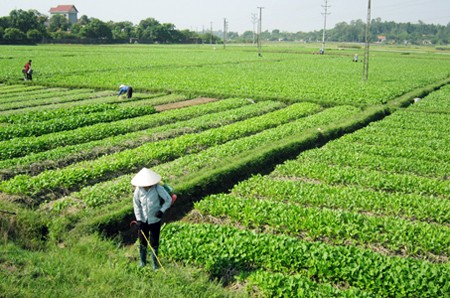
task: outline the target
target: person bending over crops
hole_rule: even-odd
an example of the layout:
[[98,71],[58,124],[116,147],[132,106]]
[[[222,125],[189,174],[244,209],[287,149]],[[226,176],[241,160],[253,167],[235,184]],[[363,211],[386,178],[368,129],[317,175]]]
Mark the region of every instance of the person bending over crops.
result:
[[120,85],[119,90],[118,96],[120,97],[120,95],[126,93],[127,98],[132,98],[132,96],[133,90],[131,86],[123,85],[124,84]]
[[138,230],[140,246],[140,260],[139,267],[146,266],[147,249],[147,245],[150,245],[152,252],[153,269],[156,270],[160,265],[157,257],[158,253],[159,242],[161,227],[161,219],[164,213],[172,205],[172,199],[170,195],[160,183],[162,177],[153,171],[143,167],[131,180],[132,185],[136,187],[134,193],[133,200],[133,204]]

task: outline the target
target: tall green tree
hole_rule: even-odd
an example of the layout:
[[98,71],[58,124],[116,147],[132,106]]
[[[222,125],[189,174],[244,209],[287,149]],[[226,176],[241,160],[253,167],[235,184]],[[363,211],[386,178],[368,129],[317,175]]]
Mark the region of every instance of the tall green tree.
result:
[[71,29],[71,34],[80,38],[82,37],[81,32],[81,30],[91,22],[91,20],[88,16],[84,15],[82,15],[75,24],[72,24]]
[[155,32],[156,34],[155,41],[159,42],[160,43],[170,43],[175,42],[178,38],[178,36],[175,29],[175,25],[168,23],[164,23],[157,27]]
[[66,31],[70,28],[71,24],[69,20],[63,15],[59,14],[54,14],[50,19],[48,29],[49,32]]
[[181,43],[201,43],[201,42],[200,38],[196,32],[191,31],[187,29],[179,31],[178,30],[179,34],[178,36],[179,38],[178,42]]
[[140,21],[139,25],[137,27],[137,37],[141,40],[154,41],[157,37],[157,33],[160,26],[160,24],[156,19],[152,18],[147,18],[147,19]]
[[5,40],[12,41],[22,41],[26,40],[26,36],[25,33],[20,30],[16,28],[6,28],[4,32],[3,37]]
[[85,38],[97,39],[110,40],[112,39],[112,33],[111,29],[108,25],[108,24],[98,19],[92,19],[92,21],[81,29],[80,31],[80,35]]
[[115,23],[113,22],[109,22],[109,25],[111,29],[112,33],[112,38],[118,40],[122,40],[129,39],[133,37],[136,37],[135,29],[133,23],[129,22],[119,22]]
[[26,11],[22,10],[14,10],[10,12],[9,19],[9,27],[18,29],[25,33],[32,29],[40,30],[40,32],[44,32],[46,30],[44,25],[47,18],[35,10],[30,10]]
[[91,21],[91,20],[88,16],[84,15],[82,15],[78,20],[78,22],[77,23],[83,26],[88,25]]
[[26,35],[27,39],[34,42],[40,42],[44,36],[44,34],[40,31],[36,29],[32,29],[28,31]]
[[0,17],[0,27],[5,28],[11,27],[10,26],[9,17],[5,16],[4,17]]

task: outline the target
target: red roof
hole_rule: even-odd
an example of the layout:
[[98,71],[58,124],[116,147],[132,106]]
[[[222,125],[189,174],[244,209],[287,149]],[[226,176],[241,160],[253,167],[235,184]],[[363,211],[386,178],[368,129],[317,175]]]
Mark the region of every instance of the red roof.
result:
[[63,13],[74,12],[78,12],[78,11],[74,5],[57,5],[59,6],[50,9],[50,13]]

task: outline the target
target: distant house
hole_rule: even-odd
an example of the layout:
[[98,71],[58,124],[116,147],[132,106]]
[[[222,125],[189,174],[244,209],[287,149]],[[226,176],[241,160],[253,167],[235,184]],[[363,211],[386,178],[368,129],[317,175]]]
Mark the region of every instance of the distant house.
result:
[[77,15],[78,11],[74,5],[58,5],[57,7],[51,8],[49,12],[50,12],[51,15],[60,14],[64,15],[71,23],[72,24],[78,23],[77,22]]
[[378,43],[382,43],[386,42],[386,36],[382,35],[378,35],[377,37],[377,41]]

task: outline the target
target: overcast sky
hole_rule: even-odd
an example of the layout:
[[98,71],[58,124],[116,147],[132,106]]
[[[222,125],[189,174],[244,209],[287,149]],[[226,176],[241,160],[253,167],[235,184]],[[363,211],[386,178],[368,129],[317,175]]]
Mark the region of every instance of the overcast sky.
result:
[[[141,20],[151,17],[162,23],[173,23],[177,29],[189,29],[194,31],[209,30],[211,26],[215,32],[222,29],[225,17],[228,22],[228,31],[241,33],[247,30],[253,30],[253,15],[259,15],[258,7],[262,7],[262,31],[275,29],[292,32],[304,31],[304,32],[323,29],[324,23],[325,0],[184,0],[129,0],[123,1],[107,0],[0,0],[0,16],[7,16],[12,9],[35,9],[42,13],[47,15],[50,8],[62,4],[74,4],[79,12],[79,16],[84,15],[104,21],[130,21],[134,24],[138,24]],[[450,21],[450,0],[371,0],[372,6],[372,18],[380,18],[384,21],[409,22],[416,23],[420,20],[428,24],[438,24],[447,25]],[[365,23],[367,16],[368,0],[328,0],[327,28],[333,28],[336,23],[362,19]]]

